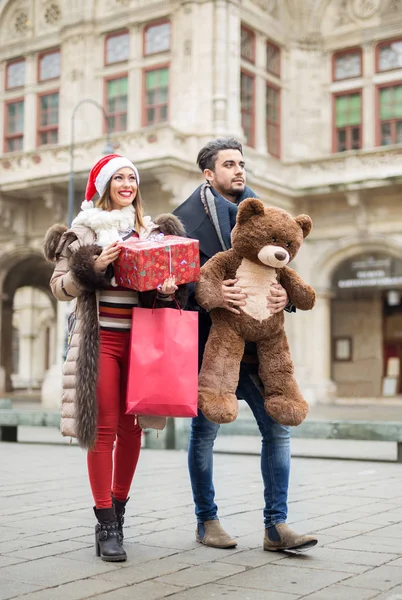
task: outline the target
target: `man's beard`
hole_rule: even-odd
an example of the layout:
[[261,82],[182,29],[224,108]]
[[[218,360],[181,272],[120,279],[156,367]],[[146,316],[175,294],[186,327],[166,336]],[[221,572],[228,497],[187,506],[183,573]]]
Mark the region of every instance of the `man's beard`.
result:
[[220,185],[216,182],[214,186],[212,183],[212,187],[222,196],[233,203],[237,203],[239,199],[243,194],[245,189],[245,184],[240,188],[233,188],[231,187],[227,188]]
[[245,187],[245,185],[244,184],[242,188],[237,188],[233,189],[233,188],[228,189],[225,193],[231,198],[232,198],[236,201],[243,195]]

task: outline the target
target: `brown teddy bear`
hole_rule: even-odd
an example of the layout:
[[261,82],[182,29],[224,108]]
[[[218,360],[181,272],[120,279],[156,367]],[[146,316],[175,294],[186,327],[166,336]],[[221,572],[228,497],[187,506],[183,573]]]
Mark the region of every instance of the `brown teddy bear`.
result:
[[[285,289],[292,304],[300,310],[311,310],[315,303],[315,293],[294,270],[286,266],[296,255],[304,239],[311,232],[312,222],[308,215],[300,215],[295,218],[280,208],[267,207],[258,199],[250,198],[243,201],[239,206],[236,224],[232,232],[232,249],[219,253],[209,260],[201,269],[201,278],[196,288],[196,298],[199,305],[210,312],[212,326],[206,346],[199,378],[199,406],[203,413],[210,421],[221,424],[234,421],[238,414],[238,402],[235,394],[238,383],[240,365],[244,352],[245,342],[256,342],[259,365],[259,376],[263,385],[264,406],[267,413],[280,424],[295,426],[301,424],[308,412],[308,404],[304,399],[294,378],[294,369],[284,328],[284,312],[271,314],[267,304],[271,283],[279,282]],[[219,307],[223,304],[222,283],[225,279],[236,279],[243,292],[247,294],[246,305],[240,308],[240,315]]]

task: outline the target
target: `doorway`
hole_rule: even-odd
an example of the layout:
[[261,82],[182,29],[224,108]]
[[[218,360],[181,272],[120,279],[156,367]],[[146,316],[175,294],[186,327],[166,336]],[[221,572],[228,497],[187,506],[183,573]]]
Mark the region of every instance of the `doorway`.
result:
[[384,294],[383,303],[383,314],[384,318],[383,325],[383,377],[392,376],[397,379],[396,386],[396,394],[402,394],[402,379],[401,375],[402,355],[402,298],[398,290],[390,290]]
[[333,274],[332,284],[333,296],[331,308],[331,325],[332,347],[331,376],[337,387],[339,397],[356,397],[377,398],[385,395],[394,396],[402,393],[402,383],[400,373],[402,362],[402,261],[385,253],[374,252],[355,255],[339,265]]

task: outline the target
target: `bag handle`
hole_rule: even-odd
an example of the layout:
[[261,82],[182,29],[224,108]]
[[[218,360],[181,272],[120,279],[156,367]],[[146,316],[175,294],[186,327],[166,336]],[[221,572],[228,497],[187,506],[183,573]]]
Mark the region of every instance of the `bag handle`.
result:
[[[175,296],[173,294],[173,300],[175,303],[177,308],[180,312],[180,314],[182,313],[182,309],[179,304]],[[156,294],[152,308],[152,312],[154,312],[157,300],[157,296]]]

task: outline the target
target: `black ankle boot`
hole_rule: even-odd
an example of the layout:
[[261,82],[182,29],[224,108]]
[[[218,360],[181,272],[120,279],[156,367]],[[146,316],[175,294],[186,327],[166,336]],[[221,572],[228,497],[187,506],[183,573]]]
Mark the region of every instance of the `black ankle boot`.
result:
[[118,529],[118,525],[114,507],[105,509],[98,509],[94,506],[94,510],[98,523],[95,527],[95,541],[96,555],[101,557],[102,560],[106,561],[115,562],[126,561],[127,557],[126,553],[122,547],[122,543]]
[[121,538],[122,542],[124,538],[123,528],[124,522],[125,507],[129,499],[128,497],[125,501],[120,501],[116,499],[116,498],[112,496],[112,500],[115,511],[117,523],[118,523],[118,528]]

